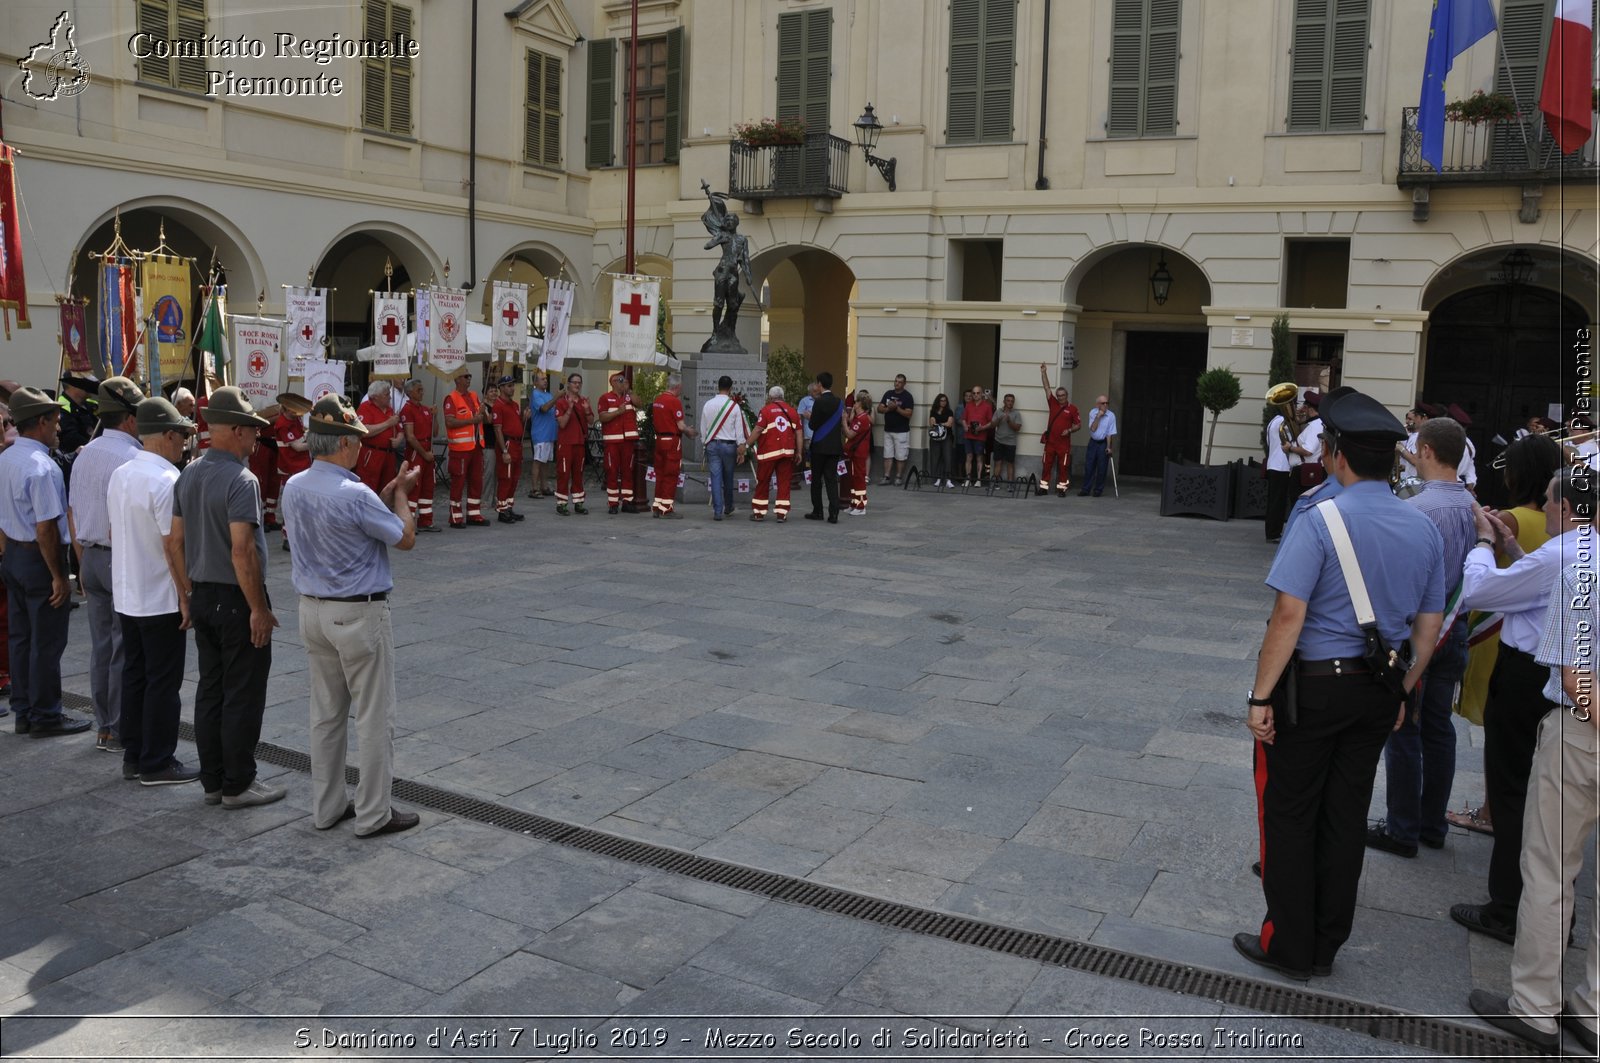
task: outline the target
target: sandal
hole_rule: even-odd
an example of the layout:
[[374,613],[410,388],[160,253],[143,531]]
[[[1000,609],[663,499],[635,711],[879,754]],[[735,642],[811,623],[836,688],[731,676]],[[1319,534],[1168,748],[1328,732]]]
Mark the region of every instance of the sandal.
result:
[[1449,823],[1467,830],[1492,836],[1494,834],[1492,820],[1481,818],[1481,807],[1469,807],[1459,811],[1451,811],[1446,813],[1446,818]]

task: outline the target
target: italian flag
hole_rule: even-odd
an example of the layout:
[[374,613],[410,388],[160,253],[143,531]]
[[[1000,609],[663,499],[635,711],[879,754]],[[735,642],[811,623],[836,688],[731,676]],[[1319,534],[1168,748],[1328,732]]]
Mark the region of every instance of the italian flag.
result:
[[1591,0],[1557,0],[1539,105],[1546,118],[1547,127],[1563,154],[1569,154],[1578,150],[1587,142],[1592,130],[1593,32]]

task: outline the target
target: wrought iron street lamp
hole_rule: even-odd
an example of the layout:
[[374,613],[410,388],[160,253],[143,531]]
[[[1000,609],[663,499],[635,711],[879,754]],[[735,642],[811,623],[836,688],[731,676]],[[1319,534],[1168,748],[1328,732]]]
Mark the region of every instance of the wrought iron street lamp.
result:
[[1157,268],[1150,278],[1152,296],[1156,305],[1164,305],[1167,301],[1170,294],[1173,278],[1163,257],[1159,262]]
[[887,182],[890,191],[896,191],[895,175],[897,162],[895,158],[883,159],[872,154],[883,128],[874,111],[873,105],[868,102],[863,113],[853,124],[857,142],[863,150],[866,162],[876,168]]
[[1524,249],[1516,248],[1500,260],[1500,268],[1494,276],[1497,281],[1503,284],[1512,285],[1524,284],[1530,279],[1535,263],[1531,255]]

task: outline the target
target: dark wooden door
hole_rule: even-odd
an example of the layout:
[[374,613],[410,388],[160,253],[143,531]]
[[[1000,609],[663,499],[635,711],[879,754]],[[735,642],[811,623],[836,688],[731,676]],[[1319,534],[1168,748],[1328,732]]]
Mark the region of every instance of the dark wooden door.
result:
[[1165,459],[1200,461],[1205,413],[1194,393],[1198,376],[1204,371],[1207,354],[1206,333],[1160,332],[1129,332],[1126,340],[1125,395],[1118,417],[1119,440],[1116,455],[1120,471],[1130,475],[1161,476]]

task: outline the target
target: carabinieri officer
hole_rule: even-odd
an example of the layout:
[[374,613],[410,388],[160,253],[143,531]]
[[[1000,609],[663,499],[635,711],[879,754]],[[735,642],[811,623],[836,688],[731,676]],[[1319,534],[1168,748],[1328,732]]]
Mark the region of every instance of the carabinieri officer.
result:
[[[1336,499],[1309,510],[1286,534],[1266,581],[1277,593],[1249,699],[1248,726],[1255,739],[1255,777],[1261,815],[1261,872],[1267,914],[1259,931],[1236,934],[1234,947],[1249,960],[1298,980],[1330,973],[1335,955],[1351,933],[1375,771],[1387,735],[1399,725],[1405,702],[1367,661],[1367,644],[1335,545],[1325,507],[1333,507],[1347,531],[1379,634],[1388,648],[1401,650],[1404,690],[1413,689],[1437,642],[1444,604],[1443,543],[1436,526],[1419,511],[1394,496],[1387,485],[1395,444],[1406,436],[1398,420],[1373,398],[1354,391],[1323,406],[1325,463],[1344,489]],[[1406,668],[1403,646],[1408,637],[1415,656]],[[1287,711],[1290,688],[1295,695],[1295,712]]]

